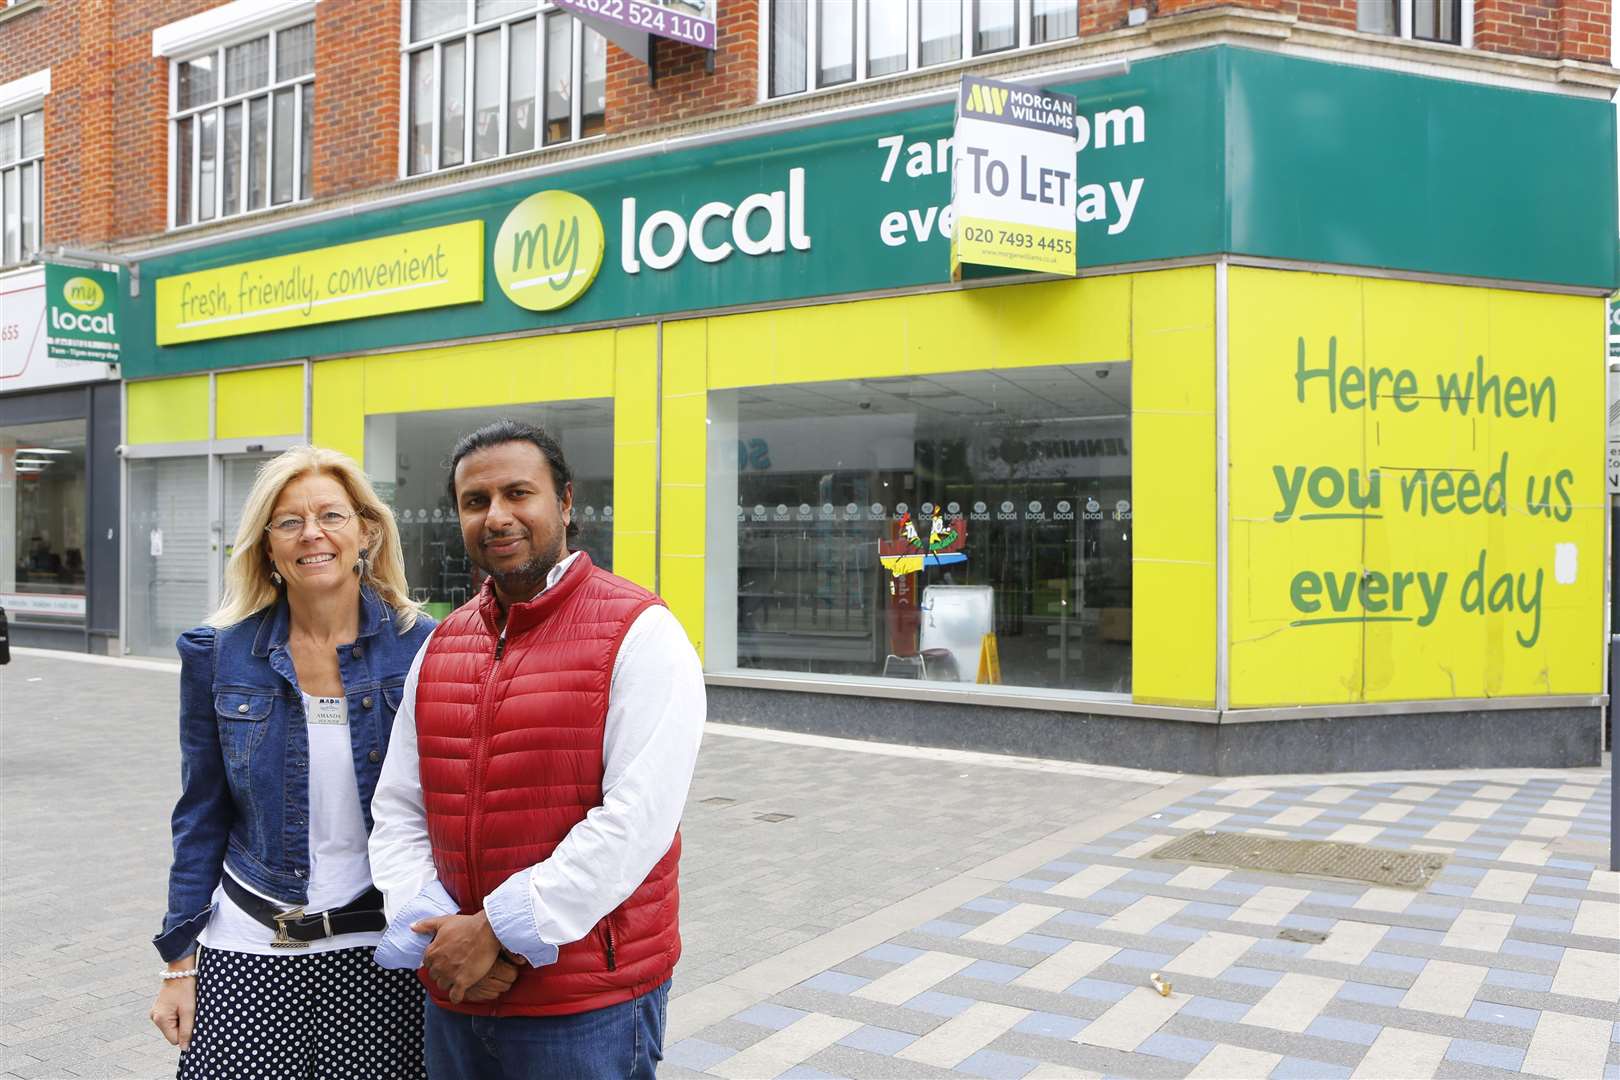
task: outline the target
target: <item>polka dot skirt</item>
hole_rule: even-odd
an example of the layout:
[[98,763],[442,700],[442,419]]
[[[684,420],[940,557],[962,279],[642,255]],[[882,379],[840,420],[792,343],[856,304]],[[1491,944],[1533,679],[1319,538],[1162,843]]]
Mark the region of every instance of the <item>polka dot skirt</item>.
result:
[[177,1080],[420,1080],[423,1076],[423,991],[413,972],[382,969],[375,964],[369,947],[302,956],[260,955],[205,948],[200,950],[196,1018],[189,1049],[180,1055]]

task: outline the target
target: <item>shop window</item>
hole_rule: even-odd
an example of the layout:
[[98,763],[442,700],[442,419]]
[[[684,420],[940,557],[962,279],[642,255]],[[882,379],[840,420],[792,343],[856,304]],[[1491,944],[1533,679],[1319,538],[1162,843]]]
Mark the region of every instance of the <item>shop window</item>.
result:
[[1357,0],[1357,29],[1367,32],[1434,42],[1471,46],[1474,0]]
[[170,212],[175,226],[200,223],[309,199],[312,195],[314,90],[314,21],[307,21],[176,60],[172,65]]
[[86,425],[83,419],[0,427],[0,603],[13,619],[82,622],[85,616]]
[[774,98],[897,74],[945,63],[1076,38],[1078,34],[1079,0],[761,0],[762,14],[768,25],[766,96]]
[[568,14],[541,0],[406,0],[404,61],[405,123],[404,172],[413,176],[601,134],[605,128],[606,39]]
[[710,394],[707,656],[711,670],[760,669],[812,674],[1125,694],[1130,692],[1132,531],[1129,363],[1110,363],[754,388]]
[[460,437],[497,419],[510,418],[541,426],[558,440],[574,477],[574,519],[580,528],[571,548],[586,551],[597,566],[612,569],[613,497],[613,406],[609,399],[476,409],[373,415],[366,419],[364,464],[380,495],[394,510],[400,531],[407,579],[414,599],[424,602],[432,614],[441,618],[468,599],[482,585],[482,576],[466,557],[456,511],[447,489],[449,454]]
[[41,250],[42,245],[44,129],[42,109],[36,109],[0,118],[0,265],[13,265],[27,261]]

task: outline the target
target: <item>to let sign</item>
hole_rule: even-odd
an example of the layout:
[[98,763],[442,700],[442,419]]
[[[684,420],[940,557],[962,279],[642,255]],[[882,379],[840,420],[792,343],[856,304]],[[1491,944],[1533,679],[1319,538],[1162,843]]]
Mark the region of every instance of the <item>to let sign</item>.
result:
[[959,278],[961,263],[1073,275],[1076,267],[1075,238],[1076,110],[1075,97],[974,77],[964,77],[961,84],[953,144],[955,156],[952,178],[953,231],[951,253],[952,278]]
[[47,357],[56,360],[119,363],[120,345],[117,326],[119,296],[118,273],[51,264],[46,265],[45,280],[47,336]]

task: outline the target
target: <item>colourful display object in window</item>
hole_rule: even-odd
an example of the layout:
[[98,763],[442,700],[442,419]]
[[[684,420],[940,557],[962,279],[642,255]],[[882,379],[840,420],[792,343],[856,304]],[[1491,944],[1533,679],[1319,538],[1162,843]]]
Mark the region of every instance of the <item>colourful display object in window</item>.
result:
[[897,578],[920,571],[926,566],[941,566],[965,562],[967,557],[965,553],[966,527],[962,516],[953,517],[947,525],[937,511],[932,515],[928,539],[924,541],[908,511],[898,521],[898,536],[879,543],[880,562]]

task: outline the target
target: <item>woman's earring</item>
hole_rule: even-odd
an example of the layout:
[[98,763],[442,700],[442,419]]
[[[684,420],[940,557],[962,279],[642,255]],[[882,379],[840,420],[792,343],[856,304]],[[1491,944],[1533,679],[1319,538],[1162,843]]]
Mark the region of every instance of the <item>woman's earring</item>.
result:
[[269,575],[272,582],[276,587],[280,587],[284,584],[284,580],[277,570],[272,568]]
[[364,579],[369,571],[368,554],[369,556],[369,548],[362,548],[359,553],[359,556],[353,569],[356,576]]

